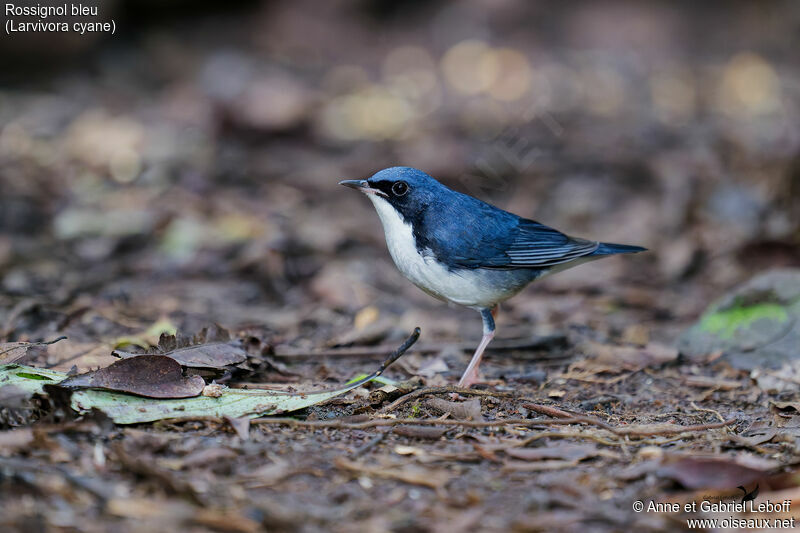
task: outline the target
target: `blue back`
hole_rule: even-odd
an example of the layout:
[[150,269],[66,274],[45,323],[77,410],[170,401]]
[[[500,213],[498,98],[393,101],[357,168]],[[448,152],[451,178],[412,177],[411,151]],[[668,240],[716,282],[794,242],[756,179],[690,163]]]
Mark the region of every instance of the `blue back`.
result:
[[[470,196],[449,189],[422,171],[408,167],[392,167],[378,172],[368,180],[371,186],[386,193],[387,199],[412,227],[417,249],[424,253],[432,253],[436,259],[452,268],[542,269],[591,254],[598,249],[598,243],[570,237],[552,228],[507,212]],[[403,180],[408,186],[408,192],[400,197],[392,193],[392,185]]]

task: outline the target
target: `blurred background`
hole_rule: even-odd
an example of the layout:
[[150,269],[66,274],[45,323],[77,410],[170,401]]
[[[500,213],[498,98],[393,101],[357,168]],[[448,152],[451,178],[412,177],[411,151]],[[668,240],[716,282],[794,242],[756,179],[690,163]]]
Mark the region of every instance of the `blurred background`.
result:
[[598,262],[551,277],[512,301],[500,321],[499,337],[589,326],[595,335],[634,341],[671,340],[720,293],[765,268],[800,264],[800,6],[794,2],[537,2],[498,0],[378,2],[373,0],[196,2],[102,1],[99,18],[116,22],[116,34],[3,34],[0,52],[0,334],[8,340],[35,340],[68,333],[70,340],[51,347],[52,365],[85,353],[98,343],[145,328],[162,318],[188,334],[213,321],[241,330],[258,330],[294,347],[373,342],[400,337],[416,324],[426,325],[423,339],[478,339],[479,319],[471,310],[448,310],[406,282],[391,264],[377,217],[367,199],[336,185],[340,179],[365,177],[389,165],[417,166],[452,187],[578,236],[647,246],[650,253]]

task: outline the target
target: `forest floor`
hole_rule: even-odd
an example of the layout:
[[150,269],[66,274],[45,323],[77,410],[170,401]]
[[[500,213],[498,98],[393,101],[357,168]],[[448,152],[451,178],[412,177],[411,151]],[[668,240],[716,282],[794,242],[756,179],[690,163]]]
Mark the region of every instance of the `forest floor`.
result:
[[[794,520],[800,513],[800,408],[795,387],[774,387],[757,364],[735,367],[719,352],[680,354],[677,340],[717,297],[769,267],[800,267],[797,240],[800,182],[796,141],[800,136],[796,106],[770,107],[798,95],[794,46],[769,46],[770,54],[736,53],[756,46],[743,31],[736,47],[709,28],[728,28],[748,11],[711,9],[711,25],[677,7],[639,7],[636,22],[678,67],[649,72],[651,48],[623,45],[645,56],[614,51],[614,39],[635,39],[638,33],[619,32],[618,12],[586,3],[579,9],[531,15],[525,3],[508,3],[504,16],[471,19],[470,10],[448,12],[449,28],[481,23],[532,58],[552,87],[535,112],[455,92],[438,65],[445,52],[438,32],[402,15],[387,33],[363,30],[371,14],[286,2],[250,12],[213,14],[186,24],[145,25],[138,36],[90,51],[73,51],[80,60],[1,90],[0,105],[0,362],[25,352],[15,363],[78,374],[116,363],[112,351],[159,352],[160,334],[205,340],[229,336],[241,343],[247,361],[204,378],[234,388],[329,389],[372,371],[419,326],[421,338],[383,374],[396,385],[372,382],[317,406],[249,421],[206,416],[117,425],[101,412],[74,413],[57,394],[29,397],[0,387],[0,528],[4,531],[342,531],[675,531],[690,518]],[[647,246],[650,252],[593,262],[542,280],[500,307],[498,332],[481,365],[484,382],[470,390],[453,389],[480,338],[480,317],[473,311],[436,302],[401,277],[388,256],[377,216],[363,197],[336,184],[398,163],[415,164],[456,188],[578,236]],[[408,43],[415,43],[413,74],[438,84],[419,102],[412,93],[408,109],[431,109],[400,124],[372,121],[361,132],[331,129],[343,112],[407,109],[388,97],[391,75]],[[701,508],[701,502],[792,502],[792,507],[752,513]],[[780,74],[783,85],[758,85],[761,100],[730,103],[739,87]],[[651,87],[688,87],[697,99],[651,100]],[[610,35],[607,54],[582,53],[582,38]],[[771,17],[769,35],[796,35],[789,17]],[[706,49],[685,51],[680,20]],[[516,25],[530,15],[539,31]],[[356,84],[362,74],[374,78],[365,88]],[[56,342],[21,348],[15,342]]]

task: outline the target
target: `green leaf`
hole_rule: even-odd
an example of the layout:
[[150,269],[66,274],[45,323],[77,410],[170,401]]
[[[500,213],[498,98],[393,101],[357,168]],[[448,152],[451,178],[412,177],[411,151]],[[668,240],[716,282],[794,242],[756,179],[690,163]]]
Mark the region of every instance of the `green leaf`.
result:
[[[378,376],[365,376],[361,380],[355,381],[337,389],[305,393],[289,393],[278,391],[221,388],[219,397],[201,396],[184,399],[154,399],[93,389],[74,391],[71,398],[71,408],[78,412],[85,412],[95,408],[103,412],[119,424],[129,424],[154,421],[163,419],[204,416],[256,417],[295,411],[324,402],[360,386]],[[0,386],[14,385],[31,394],[44,394],[43,384],[56,384],[68,377],[65,373],[12,364],[0,366]]]
[[[74,391],[71,397],[71,408],[79,412],[85,412],[95,408],[103,412],[118,424],[129,424],[147,422],[165,419],[203,416],[256,417],[296,411],[334,398],[380,377],[385,368],[397,359],[418,339],[420,331],[417,327],[411,336],[372,373],[336,389],[304,393],[288,393],[280,391],[232,389],[220,386],[218,397],[200,396],[183,399],[154,399],[93,389]],[[14,364],[0,366],[0,386],[13,385],[31,394],[44,394],[44,384],[56,384],[67,378],[66,373]]]

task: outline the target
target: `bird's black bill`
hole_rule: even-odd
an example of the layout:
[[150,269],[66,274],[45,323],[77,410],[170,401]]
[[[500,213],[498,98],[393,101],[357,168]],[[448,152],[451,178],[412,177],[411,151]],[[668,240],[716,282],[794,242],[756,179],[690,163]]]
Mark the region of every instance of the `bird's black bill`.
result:
[[372,194],[385,197],[387,196],[385,193],[378,189],[371,187],[367,180],[343,180],[338,184],[358,190],[366,194]]
[[350,188],[357,189],[363,189],[369,187],[367,180],[344,180],[339,182],[339,184]]

